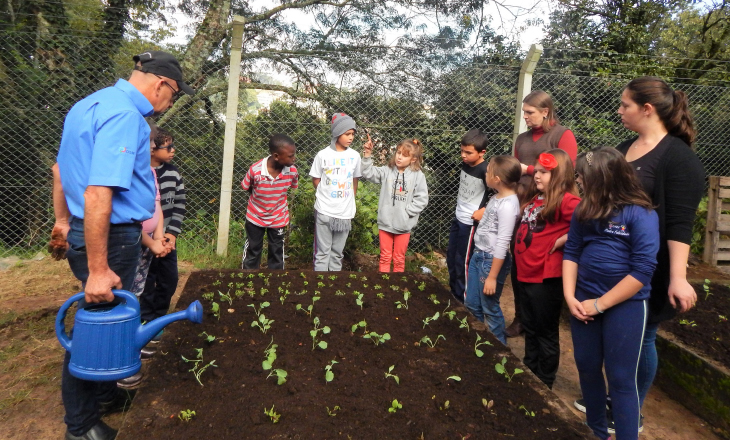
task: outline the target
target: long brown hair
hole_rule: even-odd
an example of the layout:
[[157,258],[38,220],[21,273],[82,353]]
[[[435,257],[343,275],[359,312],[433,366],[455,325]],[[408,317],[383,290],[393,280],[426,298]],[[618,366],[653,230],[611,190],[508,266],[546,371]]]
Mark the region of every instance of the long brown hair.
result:
[[511,155],[498,155],[491,158],[488,165],[488,174],[490,171],[492,175],[499,178],[502,183],[508,188],[515,189],[522,175],[521,165],[518,159]]
[[[542,194],[544,195],[544,207],[539,214],[541,218],[550,223],[554,223],[563,200],[564,195],[567,193],[578,196],[578,190],[575,181],[575,176],[571,158],[565,151],[558,149],[552,149],[545,153],[553,156],[557,162],[557,166],[550,171],[551,173],[550,181]],[[537,188],[533,178],[523,199],[528,203],[534,199],[540,192]]]
[[619,151],[610,147],[600,147],[585,153],[581,153],[576,162],[576,171],[582,180],[584,197],[576,209],[577,217],[579,221],[583,222],[591,220],[603,220],[618,212],[620,208],[629,205],[636,205],[649,209],[653,208],[652,202],[644,191],[634,171]]
[[643,76],[630,81],[625,88],[629,93],[630,98],[640,106],[651,104],[655,109],[659,118],[664,125],[668,133],[683,140],[688,145],[692,147],[696,134],[692,117],[689,110],[689,104],[687,96],[683,91],[673,89],[664,81],[658,77]]
[[540,111],[547,109],[548,113],[542,123],[542,130],[547,133],[553,126],[559,122],[555,110],[552,98],[549,94],[541,90],[534,90],[525,97],[522,102],[536,108]]
[[[417,139],[406,139],[397,144],[396,153],[399,151],[405,156],[414,157],[416,160],[409,165],[412,171],[417,171],[421,169],[423,161],[422,143]],[[388,163],[388,166],[392,168],[396,166],[395,161],[396,155],[397,154],[393,154]]]

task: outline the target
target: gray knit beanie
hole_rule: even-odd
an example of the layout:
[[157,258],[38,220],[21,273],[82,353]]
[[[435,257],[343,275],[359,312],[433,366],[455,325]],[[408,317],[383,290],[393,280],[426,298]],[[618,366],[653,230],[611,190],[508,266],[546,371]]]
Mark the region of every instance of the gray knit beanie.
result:
[[353,118],[344,113],[336,113],[332,115],[331,124],[331,130],[332,138],[330,148],[336,151],[335,143],[339,136],[352,129],[356,130],[356,126],[355,122]]

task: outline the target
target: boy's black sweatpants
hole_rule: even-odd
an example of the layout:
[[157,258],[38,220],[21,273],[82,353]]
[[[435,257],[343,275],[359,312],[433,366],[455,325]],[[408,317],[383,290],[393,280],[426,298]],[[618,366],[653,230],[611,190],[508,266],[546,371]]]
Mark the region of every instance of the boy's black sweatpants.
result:
[[153,258],[149,270],[144,290],[140,298],[140,302],[141,316],[142,320],[148,322],[167,314],[170,304],[172,298],[175,293],[178,282],[178,274],[177,255],[176,250],[172,250],[169,254],[161,258]]
[[259,269],[260,265],[264,235],[266,235],[268,240],[268,257],[267,261],[268,269],[284,269],[284,240],[286,228],[267,228],[256,225],[246,220],[245,224],[246,238],[244,246],[242,261],[242,269]]

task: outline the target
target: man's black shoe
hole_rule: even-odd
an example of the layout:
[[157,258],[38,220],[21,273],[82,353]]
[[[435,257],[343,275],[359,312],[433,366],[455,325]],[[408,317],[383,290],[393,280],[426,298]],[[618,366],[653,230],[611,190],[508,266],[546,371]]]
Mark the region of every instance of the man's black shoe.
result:
[[129,390],[138,388],[142,381],[143,375],[141,371],[131,376],[117,381],[117,386],[122,389]]
[[133,399],[136,393],[136,390],[130,390],[118,389],[116,397],[110,402],[99,402],[100,410],[100,415],[104,416],[104,415],[127,410],[130,408]]
[[117,434],[117,430],[115,430],[110,427],[100,420],[99,422],[83,435],[79,436],[72,435],[70,432],[66,431],[65,436],[65,440],[114,440]]
[[146,360],[150,359],[156,354],[157,350],[158,349],[154,348],[145,347],[141,349],[140,354],[141,360]]

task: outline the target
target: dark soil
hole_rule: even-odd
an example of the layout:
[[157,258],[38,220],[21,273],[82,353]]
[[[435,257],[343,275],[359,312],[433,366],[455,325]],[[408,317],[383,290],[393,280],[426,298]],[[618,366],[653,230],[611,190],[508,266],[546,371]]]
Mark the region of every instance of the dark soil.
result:
[[[249,273],[208,271],[192,274],[177,307],[186,308],[194,299],[200,299],[205,309],[204,324],[196,325],[186,321],[174,323],[166,329],[158,352],[126,418],[118,439],[192,439],[215,438],[275,439],[487,439],[506,438],[575,439],[590,438],[590,432],[576,419],[563,419],[565,413],[552,394],[529,373],[517,374],[511,382],[494,370],[505,355],[508,372],[523,366],[489,332],[461,329],[458,320],[468,316],[464,308],[448,307],[458,312],[453,320],[443,315],[451,295],[432,276],[391,274],[388,280],[378,273],[319,273],[305,271]],[[264,351],[272,340],[278,345],[273,368],[287,370],[287,382],[281,385],[263,369]],[[195,359],[197,347],[203,349],[204,364],[214,360],[216,364],[201,375],[202,387],[188,370],[193,366],[180,358]],[[362,337],[363,329],[352,332],[350,326],[365,319],[368,332],[389,333],[391,339],[378,346]],[[328,343],[328,348],[312,350],[311,330],[314,316],[332,331],[317,338]],[[265,300],[271,304],[261,312],[274,321],[267,335],[250,325],[257,318],[251,304],[259,308]],[[215,292],[215,301],[221,305],[220,321],[211,312],[211,301],[202,299],[203,293]],[[296,305],[310,306],[315,289],[322,298],[314,304],[312,316],[296,310]],[[475,356],[474,345],[478,335],[495,345],[479,347],[485,352],[482,358]],[[394,301],[402,301],[405,288],[412,294],[407,309],[397,309]],[[444,336],[433,349],[418,343],[425,335],[436,341],[438,335]],[[177,418],[181,410],[192,410],[197,413],[188,423]],[[333,381],[325,382],[325,367],[335,360]],[[275,424],[263,410],[273,408],[281,417]],[[230,292],[234,303],[222,302],[217,291]],[[423,319],[440,311],[441,317],[424,327]],[[394,414],[387,411],[395,398],[403,405]],[[391,365],[401,384],[384,376]],[[204,331],[217,339],[209,345],[200,334]],[[362,309],[356,304],[357,290],[364,295]],[[290,293],[281,304],[279,288]],[[490,409],[482,405],[482,400],[494,402]],[[262,287],[269,292],[261,296]],[[459,376],[460,382],[448,377]]]
[[703,354],[730,369],[730,320],[730,288],[724,285],[712,283],[708,286],[711,293],[707,298],[702,284],[693,285],[698,295],[696,306],[689,311],[678,315],[674,319],[662,323],[660,328],[673,334],[682,342],[689,346],[698,353]]

